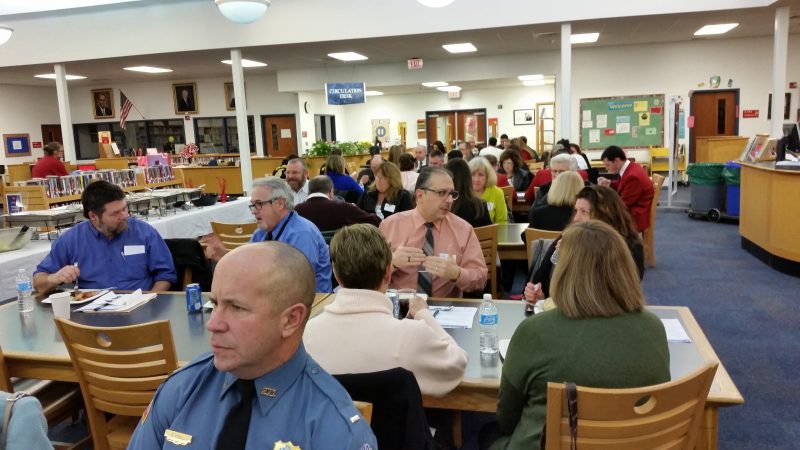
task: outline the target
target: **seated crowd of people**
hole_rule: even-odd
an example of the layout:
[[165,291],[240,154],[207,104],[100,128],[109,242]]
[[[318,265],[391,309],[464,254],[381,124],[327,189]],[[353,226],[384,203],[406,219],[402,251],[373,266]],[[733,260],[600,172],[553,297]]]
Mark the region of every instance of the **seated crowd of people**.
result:
[[[496,419],[481,430],[481,448],[538,448],[546,413],[547,382],[568,380],[586,386],[622,388],[651,385],[670,380],[666,335],[659,319],[643,309],[645,301],[640,285],[644,270],[641,232],[649,226],[653,188],[645,189],[644,172],[617,147],[608,147],[600,158],[615,180],[600,176],[590,183],[588,158],[566,141],[550,155],[540,155],[522,139],[503,136],[482,150],[468,144],[446,155],[440,142],[431,151],[393,147],[386,161],[377,153],[363,172],[349,171],[341,154],[328,157],[323,175],[309,179],[307,164],[300,158],[287,159],[279,174],[254,180],[249,206],[258,227],[248,244],[229,251],[213,233],[201,239],[208,259],[216,262],[210,295],[214,308],[206,325],[212,349],[169,377],[159,390],[129,442],[132,449],[166,448],[170,430],[188,435],[213,448],[315,448],[376,449],[379,443],[368,424],[360,419],[345,390],[332,375],[377,372],[400,367],[413,373],[422,395],[441,397],[460,386],[469,355],[441,326],[427,304],[427,297],[458,298],[487,290],[488,269],[474,228],[514,220],[501,186],[511,186],[519,194],[531,192],[530,227],[562,232],[557,239],[539,242],[530,264],[522,300],[531,303],[545,301],[548,310],[523,321],[513,334],[502,369]],[[84,190],[82,201],[87,220],[64,232],[37,268],[32,283],[41,294],[68,282],[87,287],[166,291],[177,282],[175,266],[165,242],[149,224],[128,216],[124,192],[116,185],[97,180]],[[425,448],[452,447],[452,416],[431,411],[427,420],[436,428],[435,441],[428,435],[421,439]],[[405,317],[395,319],[389,288],[416,290]],[[309,318],[315,293],[330,293],[338,285],[334,299],[315,317]],[[525,161],[548,159],[548,167],[533,174]]]

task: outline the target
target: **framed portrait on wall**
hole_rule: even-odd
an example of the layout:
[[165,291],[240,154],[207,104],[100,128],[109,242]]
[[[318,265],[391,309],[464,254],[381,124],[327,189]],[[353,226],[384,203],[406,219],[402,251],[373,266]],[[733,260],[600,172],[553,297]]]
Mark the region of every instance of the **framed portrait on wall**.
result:
[[23,157],[31,155],[31,143],[29,134],[3,134],[4,149],[6,158],[15,157]]
[[235,100],[233,82],[224,82],[225,101],[225,105],[227,110],[235,110]]
[[173,93],[175,112],[177,114],[197,113],[199,109],[198,107],[196,85],[197,84],[193,83],[177,83],[173,84]]
[[114,110],[113,91],[111,88],[104,88],[102,89],[93,89],[91,92],[92,107],[94,112],[94,119],[101,119],[114,118],[115,114]]
[[536,109],[520,109],[518,110],[514,110],[514,125],[531,125],[535,123]]

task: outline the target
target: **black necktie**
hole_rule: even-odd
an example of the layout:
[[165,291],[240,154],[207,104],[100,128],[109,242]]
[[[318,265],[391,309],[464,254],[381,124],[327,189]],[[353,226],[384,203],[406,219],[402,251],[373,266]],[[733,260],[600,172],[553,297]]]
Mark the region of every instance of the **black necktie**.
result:
[[245,449],[250,420],[252,409],[253,398],[255,395],[255,385],[253,380],[242,380],[240,379],[236,381],[236,387],[240,395],[240,401],[232,407],[227,416],[217,441],[216,450],[241,450]]
[[266,241],[271,241],[273,240],[273,236],[271,232],[272,231],[268,232],[266,237],[265,240]]
[[[427,271],[420,271],[418,274],[418,290],[427,294],[429,297],[432,296],[432,275]],[[432,256],[434,247],[433,236],[433,223],[426,223],[425,225],[427,229],[426,232],[422,250],[425,256]]]

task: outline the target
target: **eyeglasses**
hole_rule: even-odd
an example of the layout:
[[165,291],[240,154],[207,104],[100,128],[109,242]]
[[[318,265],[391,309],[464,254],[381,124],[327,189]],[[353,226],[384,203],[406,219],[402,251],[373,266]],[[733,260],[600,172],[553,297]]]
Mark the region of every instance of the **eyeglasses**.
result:
[[254,201],[250,204],[248,206],[251,212],[260,211],[265,204],[272,204],[274,200],[270,199],[272,200],[258,201]]
[[437,195],[438,198],[443,199],[448,196],[452,197],[453,200],[457,200],[460,194],[458,191],[452,190],[454,191],[440,190],[434,190],[427,188],[422,188],[422,190],[426,191],[431,192]]

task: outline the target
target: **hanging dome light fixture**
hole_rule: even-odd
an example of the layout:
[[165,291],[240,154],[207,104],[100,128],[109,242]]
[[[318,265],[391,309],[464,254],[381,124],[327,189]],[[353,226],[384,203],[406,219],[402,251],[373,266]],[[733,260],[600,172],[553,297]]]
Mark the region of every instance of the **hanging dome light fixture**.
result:
[[245,24],[253,23],[263,17],[271,3],[270,0],[215,0],[215,3],[223,16],[236,23]]

